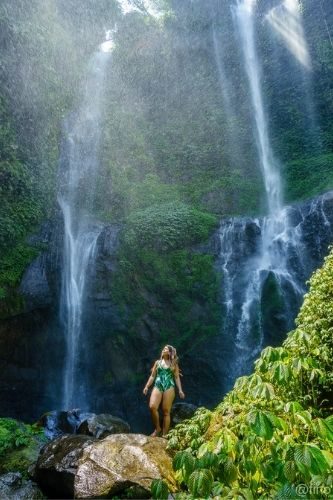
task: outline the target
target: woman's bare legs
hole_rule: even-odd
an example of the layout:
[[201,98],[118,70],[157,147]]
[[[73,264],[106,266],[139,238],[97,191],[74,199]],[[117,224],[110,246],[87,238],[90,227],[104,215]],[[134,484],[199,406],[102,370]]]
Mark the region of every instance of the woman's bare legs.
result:
[[149,406],[153,423],[156,433],[160,433],[161,429],[159,416],[158,409],[162,399],[163,393],[162,393],[155,387],[154,387],[151,394],[150,399]]
[[170,389],[166,390],[163,394],[162,408],[163,414],[163,436],[164,436],[168,433],[170,425],[170,413],[173,401],[174,401],[175,395],[175,390],[172,386]]

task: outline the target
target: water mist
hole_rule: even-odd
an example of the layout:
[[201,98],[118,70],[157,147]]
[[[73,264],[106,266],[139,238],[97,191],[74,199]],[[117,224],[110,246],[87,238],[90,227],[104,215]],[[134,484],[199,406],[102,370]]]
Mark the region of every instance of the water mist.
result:
[[66,153],[63,157],[63,178],[58,200],[64,218],[64,248],[62,280],[60,304],[60,318],[63,326],[66,343],[66,350],[64,366],[62,408],[67,409],[78,407],[87,409],[85,370],[87,355],[83,324],[84,316],[84,306],[89,278],[93,266],[97,239],[102,229],[102,225],[94,220],[95,191],[99,168],[99,154],[102,119],[102,107],[105,85],[105,76],[113,45],[109,32],[107,38],[91,59],[80,108],[68,119],[65,126],[66,146]]

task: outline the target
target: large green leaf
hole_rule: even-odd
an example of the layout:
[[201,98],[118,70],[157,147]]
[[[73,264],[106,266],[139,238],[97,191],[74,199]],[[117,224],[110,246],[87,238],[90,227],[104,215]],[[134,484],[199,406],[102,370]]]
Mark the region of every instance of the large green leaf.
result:
[[213,485],[214,479],[213,475],[210,470],[206,469],[200,469],[193,472],[190,476],[188,482],[188,486],[191,493],[195,498],[203,498],[208,496],[211,491]]
[[266,383],[260,383],[253,388],[252,393],[255,398],[270,400],[271,400],[275,397],[275,393],[273,385],[269,383],[265,382]]
[[276,362],[278,363],[274,363],[273,380],[273,381],[280,382],[278,383],[289,381],[292,375],[292,373],[290,368],[287,364],[280,362]]
[[219,461],[219,457],[215,454],[211,452],[206,452],[203,456],[198,459],[197,460],[196,467],[204,469],[213,467],[217,465]]
[[237,480],[238,474],[238,470],[234,463],[231,459],[227,459],[223,464],[223,476],[225,481],[229,484]]
[[329,465],[325,457],[322,452],[317,446],[313,445],[305,445],[309,451],[311,458],[311,470],[312,474],[317,475],[325,474],[329,469]]
[[293,484],[286,483],[278,490],[274,498],[274,500],[285,500],[290,499],[294,500],[297,498],[299,498],[297,494],[297,492]]
[[249,416],[249,421],[251,428],[255,433],[257,435],[265,439],[270,440],[273,435],[273,427],[269,419],[264,412],[260,411],[253,411]]
[[313,427],[316,433],[323,439],[333,442],[333,416],[332,416],[325,419],[321,419],[319,418],[313,421]]
[[152,481],[151,488],[152,498],[155,499],[168,499],[169,494],[169,490],[168,486],[165,481],[164,481],[160,479],[156,479]]
[[310,471],[311,467],[311,455],[309,450],[307,446],[303,445],[296,445],[294,453],[294,457],[295,463],[300,472],[306,476],[309,476]]
[[189,451],[181,451],[183,452],[178,452],[173,459],[173,467],[175,471],[183,469],[183,472],[184,470],[186,476],[190,475],[193,471],[195,468],[196,464],[196,460],[193,456]]
[[283,471],[284,475],[288,481],[293,482],[295,479],[297,471],[296,465],[294,461],[288,461],[284,463]]

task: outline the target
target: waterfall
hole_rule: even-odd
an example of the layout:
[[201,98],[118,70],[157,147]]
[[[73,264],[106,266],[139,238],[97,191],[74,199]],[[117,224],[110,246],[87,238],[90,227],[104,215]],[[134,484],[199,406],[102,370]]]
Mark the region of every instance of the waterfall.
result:
[[305,282],[308,276],[309,264],[309,250],[303,240],[301,212],[289,207],[283,207],[282,186],[278,163],[271,148],[267,118],[265,112],[261,80],[261,70],[256,47],[254,21],[254,11],[257,0],[238,0],[232,9],[234,26],[239,36],[253,117],[255,138],[260,168],[264,180],[267,215],[259,218],[234,218],[221,222],[219,233],[220,247],[219,264],[223,278],[222,300],[224,313],[224,320],[222,336],[224,344],[228,344],[229,360],[224,360],[228,367],[229,389],[236,377],[250,371],[252,363],[266,344],[280,342],[287,331],[293,327],[293,322],[305,292]]
[[273,214],[280,210],[282,203],[282,196],[281,181],[278,166],[271,149],[268,131],[267,121],[264,109],[260,78],[261,69],[259,63],[256,49],[254,29],[254,9],[256,0],[239,0],[233,10],[234,16],[240,37],[242,50],[244,55],[245,67],[248,79],[256,130],[256,138],[260,164],[264,180],[268,210],[269,214]]
[[66,409],[78,407],[85,409],[87,405],[85,377],[86,347],[84,325],[84,306],[89,278],[93,267],[97,239],[102,229],[102,225],[93,219],[95,201],[96,183],[98,177],[103,95],[106,70],[113,44],[108,32],[107,39],[91,59],[80,108],[66,121],[64,145],[60,167],[62,175],[58,198],[64,221],[64,243],[62,281],[60,303],[60,317],[66,341],[66,350],[64,366],[62,407]]
[[273,223],[269,217],[251,218],[233,218],[222,221],[218,234],[220,249],[218,265],[223,275],[223,311],[224,321],[221,339],[221,351],[227,352],[227,357],[221,358],[221,372],[223,376],[223,388],[229,390],[237,377],[249,372],[252,364],[265,345],[280,345],[286,333],[293,328],[293,322],[301,304],[306,289],[305,284],[311,273],[321,262],[332,239],[332,208],[333,193],[330,192],[309,202],[296,206],[286,206],[279,213],[279,218],[274,219],[275,233],[272,237],[271,246],[266,263],[262,253],[263,241],[267,234],[267,227]]

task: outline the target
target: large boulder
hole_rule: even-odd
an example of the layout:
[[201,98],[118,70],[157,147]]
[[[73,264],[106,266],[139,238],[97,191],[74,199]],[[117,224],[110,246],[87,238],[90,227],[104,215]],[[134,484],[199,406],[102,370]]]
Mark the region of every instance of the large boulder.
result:
[[86,436],[78,435],[63,435],[48,444],[42,449],[38,458],[35,470],[35,479],[45,494],[51,498],[73,498],[74,494],[74,483],[79,461],[85,448],[94,442],[94,438],[90,438]]
[[128,423],[123,420],[117,417],[108,414],[104,414],[96,415],[93,414],[81,423],[77,430],[77,434],[83,434],[93,436],[99,439],[102,439],[111,434],[130,433],[130,427]]
[[54,498],[109,498],[115,495],[129,493],[136,498],[149,498],[152,479],[164,479],[172,490],[176,490],[176,483],[172,467],[172,461],[166,450],[167,440],[160,438],[154,438],[139,434],[114,434],[102,440],[90,439],[84,436],[64,436],[53,441],[43,449],[37,463],[36,472],[36,479],[46,494]]
[[0,496],[1,500],[39,500],[45,498],[43,494],[36,484],[29,480],[24,480],[19,472],[11,472],[6,474],[0,475]]

